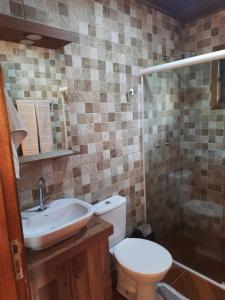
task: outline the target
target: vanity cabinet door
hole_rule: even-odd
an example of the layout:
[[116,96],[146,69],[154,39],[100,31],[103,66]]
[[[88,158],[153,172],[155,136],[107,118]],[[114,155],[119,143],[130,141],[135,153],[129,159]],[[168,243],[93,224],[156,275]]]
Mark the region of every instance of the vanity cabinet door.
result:
[[91,291],[89,289],[88,274],[87,261],[86,252],[80,254],[73,258],[70,262],[70,274],[72,291],[74,300],[89,300],[91,299],[90,295]]
[[88,265],[89,285],[91,293],[91,300],[112,300],[112,289],[111,282],[110,261],[108,239],[107,239],[97,242],[91,247],[87,249],[87,261]]
[[31,277],[31,282],[32,300],[74,300],[72,293],[70,281],[70,276],[68,264],[64,264],[61,266],[57,267],[50,270],[43,268],[39,275],[36,274],[32,279]]
[[74,300],[112,300],[111,274],[110,269],[108,241],[107,239],[102,241],[97,241],[94,245],[94,243],[84,252],[79,254],[70,261],[70,271],[71,283],[73,294]]
[[64,265],[58,269],[57,274],[57,281],[58,299],[61,300],[72,300],[74,299],[72,291],[70,275],[69,266],[70,265],[66,264]]
[[32,300],[112,300],[111,274],[110,269],[108,241],[106,238],[102,240],[98,240],[82,251],[74,254],[73,249],[66,253],[62,253],[60,257],[55,258],[45,263],[40,267],[30,272]]

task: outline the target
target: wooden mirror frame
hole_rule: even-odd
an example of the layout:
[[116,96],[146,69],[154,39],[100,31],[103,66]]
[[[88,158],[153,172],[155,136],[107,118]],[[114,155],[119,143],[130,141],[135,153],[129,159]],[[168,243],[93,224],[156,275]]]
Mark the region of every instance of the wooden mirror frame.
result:
[[[221,102],[219,101],[218,96],[218,78],[217,74],[218,74],[219,61],[217,59],[216,61],[212,61],[211,74],[211,105],[210,103],[211,109],[225,109],[225,101]],[[223,44],[213,48],[213,51],[217,51],[225,49],[225,44]]]

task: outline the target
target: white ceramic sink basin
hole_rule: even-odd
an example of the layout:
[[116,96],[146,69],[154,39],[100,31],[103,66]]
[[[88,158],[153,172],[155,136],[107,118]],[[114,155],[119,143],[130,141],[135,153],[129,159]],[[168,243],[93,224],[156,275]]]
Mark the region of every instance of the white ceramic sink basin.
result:
[[93,206],[83,201],[75,199],[61,199],[55,201],[50,204],[48,208],[44,211],[37,211],[38,207],[33,208],[26,211],[22,212],[22,220],[23,230],[26,248],[27,247],[34,250],[38,250],[46,248],[55,244],[73,235],[85,226],[86,226],[92,216],[94,211]]

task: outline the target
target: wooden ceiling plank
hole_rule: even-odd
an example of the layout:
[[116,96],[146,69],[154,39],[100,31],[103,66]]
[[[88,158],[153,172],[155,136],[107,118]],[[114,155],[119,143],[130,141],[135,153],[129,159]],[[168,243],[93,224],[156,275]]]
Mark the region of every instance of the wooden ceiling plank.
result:
[[183,23],[192,21],[198,18],[217,12],[217,11],[225,8],[225,1],[223,0],[197,0],[199,1],[193,0],[186,1],[174,0],[145,0],[144,2],[157,9],[157,8],[161,11],[168,14],[173,17],[177,19]]

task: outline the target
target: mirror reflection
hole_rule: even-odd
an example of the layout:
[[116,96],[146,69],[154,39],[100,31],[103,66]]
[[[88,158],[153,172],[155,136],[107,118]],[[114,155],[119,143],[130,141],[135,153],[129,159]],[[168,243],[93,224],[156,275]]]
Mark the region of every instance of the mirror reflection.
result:
[[54,151],[71,149],[70,132],[71,134],[70,115],[70,111],[68,102],[66,70],[65,55],[64,51],[35,47],[31,48],[25,45],[6,42],[1,42],[1,48],[0,63],[3,71],[4,79],[5,93],[10,102],[12,102],[17,111],[20,118],[26,128],[27,134],[18,148],[18,152],[19,156],[24,156]]
[[[36,99],[34,100],[31,99],[27,100],[17,99],[14,103],[20,120],[16,129],[26,131],[26,135],[23,140],[18,150],[20,156],[33,155],[35,154],[49,152],[61,149],[69,149],[70,145],[69,144],[70,113],[67,98],[67,88],[64,87],[60,89],[61,98],[56,101],[52,101],[47,99],[43,100]],[[7,91],[5,90],[7,101],[13,101]],[[15,117],[9,116],[9,119],[15,119]]]

